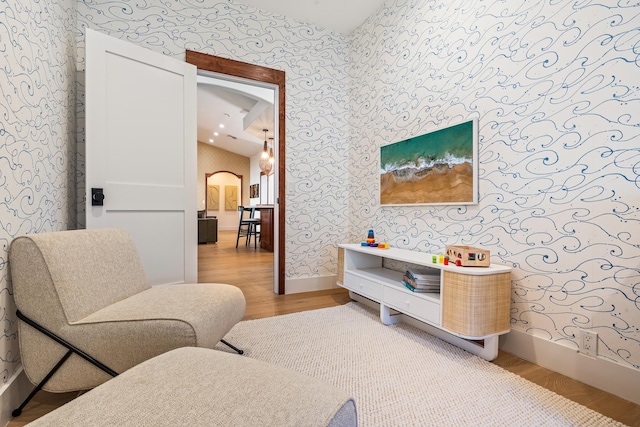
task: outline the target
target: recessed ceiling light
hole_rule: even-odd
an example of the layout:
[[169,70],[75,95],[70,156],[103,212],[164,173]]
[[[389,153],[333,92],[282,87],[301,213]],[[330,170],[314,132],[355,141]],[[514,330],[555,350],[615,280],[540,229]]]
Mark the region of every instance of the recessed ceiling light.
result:
[[218,136],[220,134],[218,132],[214,132],[214,136]]
[[215,141],[213,139],[209,139],[209,142],[212,143]]
[[224,128],[225,127],[224,124],[220,124],[219,126],[220,128]]

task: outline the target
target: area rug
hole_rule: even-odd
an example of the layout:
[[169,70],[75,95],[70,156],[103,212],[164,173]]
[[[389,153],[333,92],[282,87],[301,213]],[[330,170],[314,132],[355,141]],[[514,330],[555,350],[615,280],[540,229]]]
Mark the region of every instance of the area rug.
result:
[[353,302],[342,306],[241,322],[232,329],[225,339],[245,350],[245,356],[274,363],[325,381],[348,392],[355,398],[360,426],[622,426],[622,424],[524,379],[470,353],[406,324],[386,326],[380,322],[376,311]]

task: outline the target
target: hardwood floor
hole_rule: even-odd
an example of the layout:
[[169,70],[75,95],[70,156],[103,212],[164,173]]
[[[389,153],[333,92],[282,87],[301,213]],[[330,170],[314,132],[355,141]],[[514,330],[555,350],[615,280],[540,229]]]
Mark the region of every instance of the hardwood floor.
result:
[[[347,292],[341,289],[286,295],[277,295],[273,293],[273,254],[258,248],[257,250],[241,241],[237,250],[235,247],[236,231],[220,231],[218,244],[199,245],[199,282],[217,282],[233,284],[243,289],[247,303],[244,319],[255,319],[346,304],[350,299]],[[584,384],[501,351],[498,357],[493,363],[550,390],[629,426],[640,427],[640,406]],[[13,419],[7,426],[22,426],[73,399],[77,393],[52,394],[40,391],[25,409],[22,415]]]
[[236,250],[236,231],[220,231],[218,244],[199,245],[198,264],[199,268],[198,281],[202,283],[209,282],[213,283],[217,282],[232,284],[238,287],[243,291],[247,304],[244,320],[261,318],[302,311],[329,307],[344,304],[350,301],[347,292],[342,289],[284,295],[278,295],[273,293],[273,253],[259,248],[254,250],[253,243],[246,247],[242,237]]

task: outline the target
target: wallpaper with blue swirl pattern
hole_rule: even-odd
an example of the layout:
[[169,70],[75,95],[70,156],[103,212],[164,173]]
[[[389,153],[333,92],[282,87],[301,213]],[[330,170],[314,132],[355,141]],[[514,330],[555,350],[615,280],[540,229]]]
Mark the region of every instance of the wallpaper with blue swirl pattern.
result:
[[69,0],[58,1],[45,0],[37,2],[0,1],[0,287],[0,318],[2,322],[2,339],[0,343],[0,369],[3,383],[7,382],[20,367],[17,334],[17,321],[9,277],[8,248],[12,238],[21,235],[67,229],[75,226],[75,191],[68,184],[74,180],[75,144],[75,36],[76,18],[75,1]]
[[[350,58],[351,93],[350,100],[350,179],[349,183],[351,241],[361,241],[367,229],[374,228],[379,239],[395,246],[429,252],[441,252],[446,244],[474,245],[490,249],[492,262],[513,266],[511,327],[577,349],[580,327],[599,333],[598,355],[633,368],[640,369],[640,4],[636,1],[558,1],[392,0],[352,34]],[[379,207],[379,147],[470,118],[479,119],[479,204],[468,206]]]
[[[335,244],[347,236],[348,118],[348,37],[232,1],[179,0],[170,2],[113,0],[86,0],[78,4],[79,48],[79,69],[83,69],[84,45],[84,28],[89,27],[98,31],[182,60],[187,49],[286,71],[286,179],[288,183],[286,227],[286,257],[285,274],[287,279],[335,275],[337,260]],[[80,164],[84,151],[80,137]],[[78,111],[78,117],[84,117],[83,111]]]
[[[640,191],[640,115],[639,104],[640,5],[631,2],[557,1],[428,1],[390,0],[349,38],[229,0],[179,0],[172,2],[88,1],[77,3],[67,0],[59,2],[5,2],[0,5],[0,88],[2,92],[0,136],[0,186],[2,190],[0,271],[4,338],[0,352],[5,381],[18,365],[14,315],[7,275],[6,248],[16,234],[68,228],[73,222],[74,186],[83,187],[82,175],[73,176],[74,125],[84,117],[81,92],[76,115],[71,107],[76,100],[74,60],[83,68],[83,29],[88,27],[181,59],[186,48],[284,70],[287,74],[287,278],[302,278],[336,274],[336,242],[361,240],[369,228],[395,246],[434,252],[453,242],[490,248],[493,261],[513,266],[512,327],[575,348],[577,328],[592,329],[599,333],[599,355],[634,368],[640,368]],[[378,147],[475,116],[480,122],[480,202],[477,206],[378,207]],[[77,16],[77,41],[72,39]],[[81,73],[77,91],[83,91]],[[81,143],[78,162],[83,165]]]

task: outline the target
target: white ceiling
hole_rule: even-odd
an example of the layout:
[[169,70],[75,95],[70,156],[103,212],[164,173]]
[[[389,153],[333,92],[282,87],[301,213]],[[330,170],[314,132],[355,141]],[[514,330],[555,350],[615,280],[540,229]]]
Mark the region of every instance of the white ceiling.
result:
[[273,137],[274,131],[274,90],[198,75],[197,104],[197,140],[246,157],[252,157],[263,149],[265,134],[263,130],[267,129],[266,138]]
[[[266,137],[273,137],[274,119],[273,103],[266,109],[263,102],[268,96],[264,90],[245,85],[208,80],[199,75],[198,86],[198,141],[247,157],[251,157],[257,154],[263,149],[264,139],[263,129],[270,129]],[[385,0],[236,0],[236,2],[250,5],[343,34],[348,34],[360,25],[383,4]],[[244,123],[246,115],[251,118],[250,123]],[[220,128],[220,123],[226,127]]]
[[245,4],[293,18],[299,21],[316,25],[343,34],[349,34],[360,25],[383,4],[385,0],[236,0],[236,2]]

